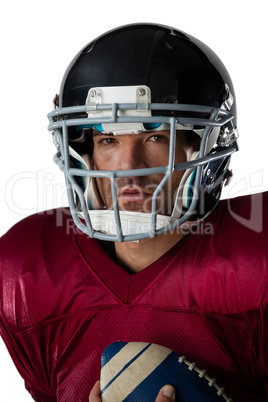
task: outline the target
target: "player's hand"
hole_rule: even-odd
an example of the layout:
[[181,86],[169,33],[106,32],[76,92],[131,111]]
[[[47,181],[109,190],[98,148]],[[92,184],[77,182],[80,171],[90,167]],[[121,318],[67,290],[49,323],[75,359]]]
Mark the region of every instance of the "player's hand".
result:
[[[169,385],[165,385],[159,392],[155,402],[164,402],[175,401],[175,391],[173,387]],[[89,402],[101,402],[100,383],[98,380],[92,389],[89,398]]]
[[89,398],[89,402],[101,402],[101,398],[100,385],[100,381],[97,381],[93,387],[90,393]]
[[161,388],[159,392],[155,402],[164,402],[175,401],[175,389],[170,385],[166,385],[162,388]]

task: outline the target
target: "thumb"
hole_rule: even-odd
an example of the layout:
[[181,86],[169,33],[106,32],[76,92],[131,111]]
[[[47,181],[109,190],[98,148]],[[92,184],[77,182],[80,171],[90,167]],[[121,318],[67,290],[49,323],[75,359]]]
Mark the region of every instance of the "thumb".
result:
[[164,385],[166,386],[162,387],[158,394],[158,395],[155,402],[162,402],[175,401],[175,388],[170,385]]

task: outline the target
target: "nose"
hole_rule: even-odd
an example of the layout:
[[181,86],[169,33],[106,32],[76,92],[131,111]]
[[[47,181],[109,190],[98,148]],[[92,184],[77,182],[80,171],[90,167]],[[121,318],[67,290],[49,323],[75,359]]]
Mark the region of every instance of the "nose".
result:
[[119,163],[119,170],[124,170],[139,169],[148,167],[146,162],[146,158],[142,143],[138,137],[138,134],[134,134],[129,136],[128,140],[124,142],[124,143],[120,150]]

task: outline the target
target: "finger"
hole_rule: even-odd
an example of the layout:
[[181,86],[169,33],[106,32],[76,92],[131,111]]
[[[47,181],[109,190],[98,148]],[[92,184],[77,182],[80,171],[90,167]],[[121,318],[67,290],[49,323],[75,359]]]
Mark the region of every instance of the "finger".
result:
[[90,393],[89,398],[89,402],[101,402],[100,384],[100,381],[97,381],[93,387]]
[[159,392],[155,402],[162,402],[175,401],[175,389],[170,385],[165,385]]

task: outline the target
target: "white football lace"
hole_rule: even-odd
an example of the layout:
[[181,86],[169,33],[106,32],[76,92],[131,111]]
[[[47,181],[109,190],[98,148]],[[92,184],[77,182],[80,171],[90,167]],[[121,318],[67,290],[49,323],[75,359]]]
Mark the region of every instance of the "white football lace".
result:
[[195,370],[200,378],[204,378],[208,381],[208,385],[211,387],[215,387],[217,391],[217,395],[223,397],[225,401],[229,402],[233,402],[233,399],[228,397],[225,393],[225,389],[221,387],[216,383],[216,379],[211,377],[206,374],[206,370],[202,370],[196,366],[196,364],[197,363],[188,361],[185,356],[182,356],[178,359],[179,363],[185,363],[190,371]]

